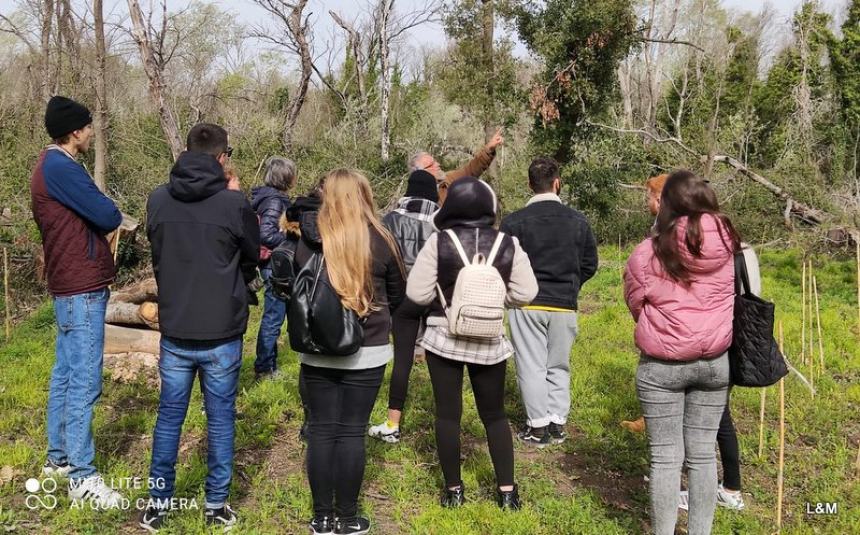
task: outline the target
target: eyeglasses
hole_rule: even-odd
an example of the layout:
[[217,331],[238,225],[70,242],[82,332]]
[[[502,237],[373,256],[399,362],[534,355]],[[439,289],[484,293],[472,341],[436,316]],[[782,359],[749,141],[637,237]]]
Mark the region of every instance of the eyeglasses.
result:
[[233,147],[230,146],[229,145],[224,153],[228,158],[233,156],[232,155],[233,151]]

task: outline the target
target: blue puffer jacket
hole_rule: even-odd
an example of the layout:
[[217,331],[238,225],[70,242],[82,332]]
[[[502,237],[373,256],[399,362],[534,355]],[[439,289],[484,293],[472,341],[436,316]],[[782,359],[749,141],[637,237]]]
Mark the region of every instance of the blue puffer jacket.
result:
[[282,192],[269,186],[259,186],[252,189],[251,196],[251,204],[260,219],[260,237],[261,245],[271,250],[277,247],[286,237],[279,227],[279,222],[282,215],[291,205],[290,199]]

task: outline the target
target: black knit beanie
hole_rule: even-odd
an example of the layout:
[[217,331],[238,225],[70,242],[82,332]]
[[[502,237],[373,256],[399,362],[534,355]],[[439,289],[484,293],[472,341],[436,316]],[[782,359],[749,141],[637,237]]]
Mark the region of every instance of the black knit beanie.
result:
[[406,194],[407,197],[414,197],[426,199],[434,202],[438,202],[438,191],[436,178],[430,173],[424,170],[416,170],[409,175],[408,180]]
[[60,96],[53,96],[49,101],[46,108],[45,117],[45,126],[49,136],[53,139],[58,139],[76,130],[81,129],[92,122],[92,116],[89,110],[83,105],[71,99]]

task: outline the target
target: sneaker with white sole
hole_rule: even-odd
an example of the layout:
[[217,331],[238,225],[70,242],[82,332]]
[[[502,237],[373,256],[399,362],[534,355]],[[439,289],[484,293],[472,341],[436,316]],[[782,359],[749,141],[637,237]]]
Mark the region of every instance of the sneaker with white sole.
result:
[[60,477],[67,478],[72,468],[70,464],[67,462],[63,464],[58,464],[49,459],[47,459],[42,469],[43,475],[50,477]]
[[378,425],[370,427],[368,431],[369,436],[383,441],[387,443],[398,443],[400,440],[400,432],[399,427],[390,427],[387,421]]
[[140,517],[138,526],[152,533],[156,533],[163,525],[169,513],[169,509],[157,507],[153,505],[149,505],[143,512]]
[[350,519],[337,519],[335,523],[334,534],[337,535],[363,535],[369,532],[371,524],[369,520],[363,517],[357,516]]
[[225,532],[230,530],[238,523],[238,517],[228,504],[226,504],[219,508],[206,508],[204,514],[205,522],[208,527],[221,527]]
[[123,496],[106,484],[100,475],[95,475],[69,484],[69,498],[74,501],[79,502],[86,502],[95,508],[102,509],[109,509],[122,507]]
[[717,505],[734,510],[744,510],[745,505],[740,491],[727,491],[721,483],[718,488],[717,497]]
[[689,511],[689,495],[688,491],[681,490],[679,496],[679,508],[685,511]]

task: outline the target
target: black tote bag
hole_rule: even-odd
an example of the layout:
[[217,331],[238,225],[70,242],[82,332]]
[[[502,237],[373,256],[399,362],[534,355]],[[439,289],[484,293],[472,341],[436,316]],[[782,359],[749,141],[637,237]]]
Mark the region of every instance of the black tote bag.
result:
[[735,281],[735,294],[732,344],[729,350],[730,374],[732,384],[739,386],[754,387],[766,387],[772,385],[789,373],[783,356],[773,335],[775,305],[758,297],[751,292],[745,258],[741,251],[734,255]]

